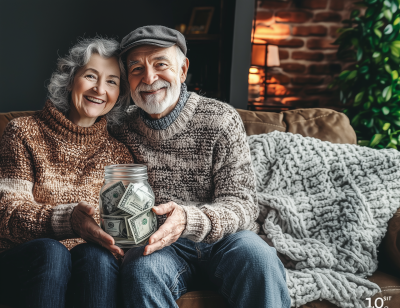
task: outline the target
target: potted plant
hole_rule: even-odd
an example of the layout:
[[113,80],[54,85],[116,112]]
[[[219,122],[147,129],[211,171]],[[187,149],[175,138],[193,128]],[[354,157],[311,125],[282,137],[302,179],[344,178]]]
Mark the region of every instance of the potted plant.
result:
[[339,44],[337,56],[341,60],[357,61],[351,68],[345,70],[331,83],[329,87],[338,87],[341,101],[346,105],[345,113],[348,115],[355,130],[360,144],[376,148],[400,148],[400,20],[399,0],[365,0],[356,4],[367,8],[361,17],[359,9],[352,11],[350,19],[343,21],[347,25],[339,30],[340,35],[334,44]]

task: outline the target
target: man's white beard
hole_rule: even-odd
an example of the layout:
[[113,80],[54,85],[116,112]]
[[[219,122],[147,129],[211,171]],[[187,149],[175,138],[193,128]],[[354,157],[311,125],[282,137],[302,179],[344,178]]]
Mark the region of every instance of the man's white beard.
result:
[[[162,79],[156,80],[153,84],[149,85],[145,84],[141,82],[133,92],[131,89],[131,96],[136,105],[142,109],[149,114],[160,114],[177,101],[179,97],[180,91],[181,86],[177,77],[178,83],[170,83]],[[165,87],[165,89],[156,94],[146,94],[144,100],[140,92],[143,91],[150,92],[155,91],[160,89]],[[163,91],[166,91],[164,99],[159,98],[164,95]]]

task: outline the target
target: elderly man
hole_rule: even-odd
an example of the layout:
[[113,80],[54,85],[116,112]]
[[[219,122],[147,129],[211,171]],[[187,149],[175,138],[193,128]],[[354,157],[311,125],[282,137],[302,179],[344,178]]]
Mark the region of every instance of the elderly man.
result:
[[227,104],[188,92],[184,83],[190,62],[185,56],[187,50],[184,36],[175,30],[160,26],[146,26],[135,30],[122,39],[121,56],[126,62],[131,95],[136,105],[131,111],[124,124],[113,132],[116,137],[128,146],[137,163],[147,165],[150,184],[156,196],[156,206],[152,210],[158,215],[164,215],[164,222],[150,238],[147,246],[131,249],[126,253],[121,270],[121,287],[125,307],[177,307],[175,302],[180,296],[194,288],[199,276],[206,275],[214,286],[226,299],[232,307],[290,307],[290,300],[285,280],[285,271],[273,248],[269,246],[256,234],[258,227],[255,221],[259,212],[256,199],[255,178],[251,163],[249,149],[243,124],[237,112]]

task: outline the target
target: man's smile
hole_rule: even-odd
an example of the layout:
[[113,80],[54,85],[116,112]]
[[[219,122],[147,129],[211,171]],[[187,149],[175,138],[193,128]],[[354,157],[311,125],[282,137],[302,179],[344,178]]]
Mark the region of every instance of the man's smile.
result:
[[161,92],[161,90],[165,90],[166,88],[167,87],[163,87],[159,89],[154,91],[140,91],[140,94],[145,95],[150,95],[157,94]]

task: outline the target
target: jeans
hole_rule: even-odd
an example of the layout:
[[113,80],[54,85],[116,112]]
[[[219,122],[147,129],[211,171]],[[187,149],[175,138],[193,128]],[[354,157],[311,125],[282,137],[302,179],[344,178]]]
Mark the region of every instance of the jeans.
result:
[[144,247],[130,249],[125,255],[120,272],[123,307],[177,307],[176,300],[182,295],[189,291],[198,287],[199,277],[207,276],[208,280],[229,303],[231,307],[251,307],[290,308],[290,298],[285,279],[285,269],[276,254],[276,250],[268,245],[255,233],[248,231],[242,231],[228,236],[213,244],[197,243],[190,240],[181,238],[175,243],[147,256],[143,256]]
[[76,246],[69,252],[65,246],[55,240],[43,238],[30,241],[17,246],[0,254],[0,303],[14,307],[66,307],[66,297],[71,307],[116,307],[118,283],[118,265],[116,260],[110,252],[98,245],[86,243]]

